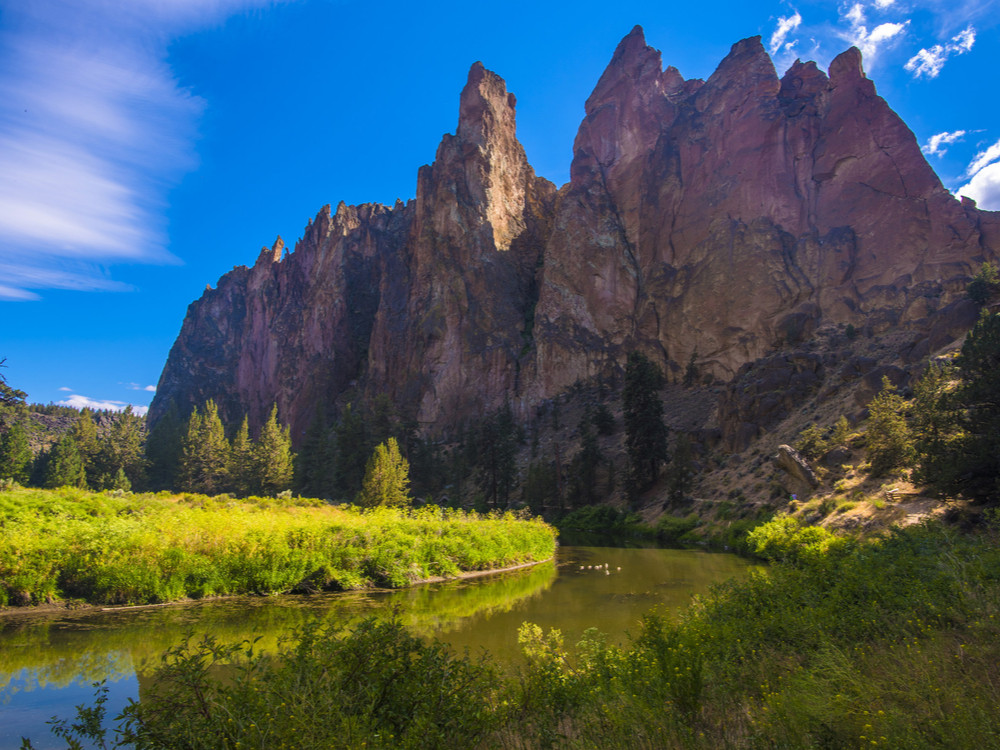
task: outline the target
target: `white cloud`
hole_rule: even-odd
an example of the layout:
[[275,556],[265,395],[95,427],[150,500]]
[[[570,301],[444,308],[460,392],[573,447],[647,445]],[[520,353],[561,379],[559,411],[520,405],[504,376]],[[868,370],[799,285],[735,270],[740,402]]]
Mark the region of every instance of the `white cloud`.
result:
[[802,24],[802,16],[796,11],[791,17],[779,17],[778,24],[769,41],[769,49],[772,56],[776,54],[783,48],[789,50],[794,46],[795,42],[790,42],[786,45],[786,40],[789,34],[796,30]]
[[[851,29],[843,36],[861,51],[867,67],[871,66],[878,54],[880,49],[887,43],[905,32],[909,24],[909,19],[901,22],[886,22],[878,25],[869,31],[867,26],[864,5],[859,2],[850,6],[844,14],[842,20],[846,21]],[[883,8],[888,6],[879,4],[878,7]]]
[[[105,400],[95,399],[79,394],[74,394],[68,398],[58,402],[58,404],[79,409],[88,408],[94,410],[104,410],[120,412],[125,410],[130,404],[121,401],[113,400]],[[144,416],[147,412],[149,407],[138,405],[131,405],[134,414]]]
[[179,85],[165,61],[172,38],[246,8],[272,4],[270,0],[116,0],[35,0],[4,4],[0,28],[0,48],[5,52],[0,74],[0,163],[4,164],[0,196],[0,300],[37,299],[33,289],[121,290],[127,288],[110,280],[100,264],[177,262],[166,249],[164,207],[166,192],[197,163],[192,144],[203,103]]
[[881,11],[893,5],[896,0],[875,0],[875,4]]
[[123,385],[130,390],[139,390],[149,392],[156,392],[156,385],[150,385],[142,386],[137,383],[128,383]]
[[1000,141],[998,141],[986,149],[977,153],[973,160],[965,172],[966,176],[975,175],[993,162],[1000,158]]
[[993,163],[983,168],[976,173],[967,184],[959,188],[956,192],[959,195],[968,197],[976,201],[979,208],[996,211],[1000,211],[1000,163]]
[[62,387],[58,388],[59,391],[68,392],[72,392],[73,390],[72,388],[66,387]]
[[926,143],[921,149],[925,154],[939,156],[944,156],[948,150],[944,147],[961,140],[966,134],[965,130],[950,132],[944,132],[931,136]]
[[949,42],[922,49],[907,61],[904,68],[916,77],[925,76],[932,78],[936,77],[941,71],[948,58],[956,54],[963,54],[971,50],[975,41],[977,31],[970,25],[958,34],[952,37]]
[[964,174],[970,178],[968,182],[957,190],[956,194],[968,197],[976,201],[979,208],[996,211],[1000,209],[1000,141],[977,153]]

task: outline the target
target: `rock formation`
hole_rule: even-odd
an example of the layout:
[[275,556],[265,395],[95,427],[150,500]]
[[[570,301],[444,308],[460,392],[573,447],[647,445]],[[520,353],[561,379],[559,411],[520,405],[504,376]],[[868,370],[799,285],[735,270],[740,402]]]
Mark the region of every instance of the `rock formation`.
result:
[[154,420],[174,402],[183,410],[212,396],[232,422],[245,412],[259,425],[273,401],[299,437],[318,406],[333,404],[350,389],[369,397],[384,392],[427,430],[440,431],[509,400],[519,414],[580,381],[619,375],[629,351],[639,348],[677,378],[694,353],[699,371],[716,380],[743,384],[724,398],[722,426],[732,446],[752,437],[756,407],[786,408],[751,383],[748,373],[767,371],[776,384],[785,375],[803,389],[824,363],[781,351],[807,340],[819,325],[848,324],[873,333],[901,327],[911,332],[913,352],[925,352],[966,314],[959,301],[971,272],[1000,251],[1000,216],[953,198],[927,164],[913,135],[864,76],[857,48],[836,57],[827,73],[798,60],[780,79],[758,37],[740,41],[707,81],[685,79],[648,47],[638,26],[620,44],[590,97],[575,143],[570,182],[559,190],[534,174],[515,135],[515,98],[498,76],[475,63],[461,96],[458,129],[443,138],[433,164],[419,169],[416,199],[404,205],[324,208],[287,256],[280,241],[249,268],[237,267],[191,306],[165,368],[150,413]]

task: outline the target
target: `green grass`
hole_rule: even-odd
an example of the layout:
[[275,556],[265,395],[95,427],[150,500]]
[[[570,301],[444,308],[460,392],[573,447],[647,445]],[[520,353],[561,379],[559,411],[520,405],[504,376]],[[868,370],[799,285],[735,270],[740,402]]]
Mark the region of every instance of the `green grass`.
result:
[[290,639],[279,658],[254,653],[252,646],[221,648],[210,639],[173,649],[138,704],[127,710],[125,739],[147,748],[325,747],[614,748],[829,748],[1000,748],[1000,547],[996,530],[962,536],[939,524],[908,528],[871,542],[845,538],[780,517],[749,533],[746,544],[774,564],[745,580],[721,585],[675,620],[654,613],[644,616],[631,642],[618,648],[592,630],[574,647],[565,646],[560,633],[525,623],[519,634],[525,657],[516,675],[411,636],[400,622],[366,622],[345,633],[308,627]]
[[414,581],[547,559],[555,552],[555,530],[541,521],[508,514],[486,516],[430,507],[418,510],[380,509],[363,512],[349,506],[332,507],[319,501],[254,498],[238,502],[225,497],[159,494],[115,496],[67,488],[53,491],[21,489],[0,492],[0,605],[26,605],[70,599],[106,604],[142,604],[210,596],[406,586]]

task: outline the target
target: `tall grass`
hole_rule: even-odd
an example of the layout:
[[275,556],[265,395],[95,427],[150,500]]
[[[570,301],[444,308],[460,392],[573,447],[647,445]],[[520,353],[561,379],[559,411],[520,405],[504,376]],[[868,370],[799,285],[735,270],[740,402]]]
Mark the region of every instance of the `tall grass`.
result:
[[114,739],[149,748],[323,747],[614,748],[831,748],[1000,748],[1000,548],[996,531],[963,537],[940,525],[905,529],[871,542],[841,539],[777,518],[749,537],[757,552],[783,560],[748,579],[720,586],[675,620],[653,613],[645,615],[632,642],[614,647],[592,630],[573,648],[565,645],[560,634],[526,623],[519,633],[525,657],[517,676],[412,637],[399,622],[367,622],[346,633],[306,628],[289,641],[279,659],[254,653],[252,644],[222,649],[214,642],[187,643],[171,652],[143,695],[122,717],[125,728]]
[[555,550],[555,531],[541,521],[508,514],[481,515],[431,507],[419,510],[386,509],[364,512],[347,506],[331,507],[319,501],[254,498],[240,502],[223,497],[156,495],[114,496],[68,488],[54,491],[17,489],[0,493],[0,605],[27,605],[69,598],[104,604],[141,604],[220,595],[354,589],[366,587],[400,587],[425,578],[507,566],[550,558]]

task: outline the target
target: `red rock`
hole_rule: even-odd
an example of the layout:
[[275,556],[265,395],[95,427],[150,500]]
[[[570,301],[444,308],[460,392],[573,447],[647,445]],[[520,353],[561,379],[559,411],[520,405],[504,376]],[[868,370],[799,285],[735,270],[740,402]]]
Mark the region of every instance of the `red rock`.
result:
[[[629,350],[640,349],[678,376],[696,350],[699,370],[727,382],[754,361],[779,362],[781,348],[808,339],[820,324],[850,324],[870,332],[905,325],[917,340],[943,328],[934,321],[960,297],[974,268],[1000,251],[1000,218],[948,193],[924,158],[912,133],[875,91],[856,48],[837,56],[826,75],[811,62],[797,62],[779,79],[758,37],[738,42],[707,81],[686,81],[649,46],[637,26],[619,45],[592,93],[576,138],[570,182],[559,190],[534,174],[516,137],[514,98],[501,78],[476,62],[461,95],[457,133],[443,137],[433,164],[419,169],[416,200],[393,207],[366,205],[322,210],[289,255],[280,241],[262,252],[253,268],[237,267],[192,305],[163,373],[151,411],[154,420],[172,401],[184,408],[213,396],[230,422],[248,412],[253,425],[262,422],[273,400],[300,436],[317,404],[333,402],[353,386],[369,397],[384,392],[428,429],[441,429],[510,400],[519,414],[579,381],[621,372]],[[763,403],[777,416],[789,407],[764,389],[745,399],[729,394],[723,438],[735,445],[734,430],[750,436]]]

